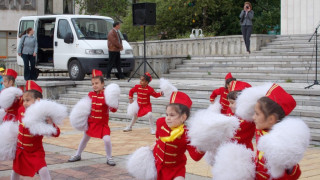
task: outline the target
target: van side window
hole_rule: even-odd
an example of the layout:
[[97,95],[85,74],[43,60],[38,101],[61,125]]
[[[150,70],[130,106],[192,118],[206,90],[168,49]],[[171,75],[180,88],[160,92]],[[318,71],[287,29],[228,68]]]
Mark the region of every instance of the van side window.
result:
[[60,39],[64,39],[68,33],[72,33],[71,28],[68,21],[63,19],[61,20],[59,20],[58,27],[57,37]]
[[33,28],[34,28],[34,21],[32,20],[23,20],[20,22],[19,33],[20,34],[22,34],[26,29],[30,27]]

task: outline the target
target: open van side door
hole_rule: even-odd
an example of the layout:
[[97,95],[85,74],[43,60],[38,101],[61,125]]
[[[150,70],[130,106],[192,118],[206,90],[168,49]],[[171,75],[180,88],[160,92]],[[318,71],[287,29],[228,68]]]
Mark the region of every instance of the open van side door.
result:
[[18,54],[18,48],[21,40],[24,40],[20,38],[19,39],[20,34],[22,34],[26,29],[30,28],[30,27],[34,29],[35,33],[34,31],[34,36],[36,36],[36,30],[35,25],[37,22],[37,20],[35,19],[29,18],[31,19],[22,19],[19,24],[19,27],[17,35],[17,62],[19,66],[23,66],[24,65],[23,60]]
[[75,36],[73,30],[72,32],[71,22],[69,19],[61,17],[56,19],[56,23],[54,37],[54,65],[55,69],[59,69],[66,70],[68,69],[67,65],[70,58],[74,56],[75,40]]

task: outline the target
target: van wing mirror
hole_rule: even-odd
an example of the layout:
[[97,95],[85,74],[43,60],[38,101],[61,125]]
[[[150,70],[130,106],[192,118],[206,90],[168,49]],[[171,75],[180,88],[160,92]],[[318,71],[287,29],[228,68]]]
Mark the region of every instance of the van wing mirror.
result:
[[124,40],[128,41],[128,37],[126,33],[124,33],[123,36]]
[[74,42],[74,38],[72,33],[68,32],[70,33],[67,33],[64,39],[64,42],[68,44],[70,44]]

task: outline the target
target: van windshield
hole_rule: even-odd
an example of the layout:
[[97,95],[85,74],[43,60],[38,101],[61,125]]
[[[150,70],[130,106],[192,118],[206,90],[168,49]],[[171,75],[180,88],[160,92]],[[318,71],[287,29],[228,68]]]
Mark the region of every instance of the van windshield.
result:
[[113,25],[113,21],[108,19],[102,19],[84,18],[72,18],[72,22],[78,37],[78,39],[82,39],[99,40],[107,40],[107,36],[109,31],[112,29]]

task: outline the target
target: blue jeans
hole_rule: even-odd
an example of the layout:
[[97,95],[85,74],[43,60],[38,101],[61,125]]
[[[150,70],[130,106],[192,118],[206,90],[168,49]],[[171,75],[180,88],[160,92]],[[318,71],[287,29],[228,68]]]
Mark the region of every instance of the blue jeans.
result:
[[35,57],[32,55],[22,54],[22,56],[21,56],[24,62],[24,78],[26,81],[29,80],[36,80],[36,76],[35,63]]

